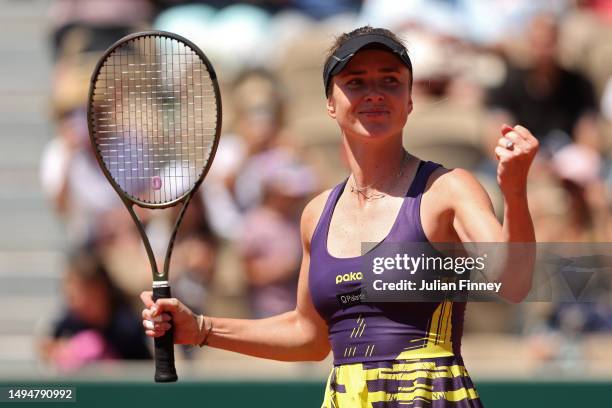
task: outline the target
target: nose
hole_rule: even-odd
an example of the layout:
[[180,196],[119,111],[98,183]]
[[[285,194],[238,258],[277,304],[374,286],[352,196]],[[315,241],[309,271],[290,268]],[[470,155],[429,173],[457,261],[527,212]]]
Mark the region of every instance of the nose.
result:
[[367,92],[365,99],[370,102],[380,102],[384,100],[384,94],[374,82],[373,84],[372,84],[368,87]]

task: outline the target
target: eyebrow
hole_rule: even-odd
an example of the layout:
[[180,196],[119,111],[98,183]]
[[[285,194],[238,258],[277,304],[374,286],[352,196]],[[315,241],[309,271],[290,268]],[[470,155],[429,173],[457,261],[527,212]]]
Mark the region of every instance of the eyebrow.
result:
[[[342,73],[342,74],[347,76],[356,75],[362,75],[366,74],[366,70],[350,70],[352,71],[347,71]],[[398,73],[400,72],[398,68],[390,67],[386,67],[379,69],[378,72],[387,73]]]

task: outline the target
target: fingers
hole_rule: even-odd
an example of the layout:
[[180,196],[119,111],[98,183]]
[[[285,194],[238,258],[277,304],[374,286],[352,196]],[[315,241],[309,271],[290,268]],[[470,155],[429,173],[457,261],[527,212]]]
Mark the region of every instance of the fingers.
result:
[[497,157],[498,160],[503,161],[503,160],[511,158],[514,154],[513,152],[501,146],[497,146],[495,149],[495,153]]
[[514,149],[517,144],[509,135],[511,135],[511,133],[510,132],[507,136],[499,138],[497,143],[498,147],[501,147],[510,151],[514,150]]
[[143,320],[143,326],[145,329],[145,334],[150,337],[158,337],[162,336],[171,328],[171,324],[167,322],[163,322],[155,323],[150,320]]
[[512,127],[506,124],[503,124],[501,130],[502,136],[511,140],[516,144],[517,142],[522,141],[526,142],[526,145],[533,148],[537,148],[539,143],[537,139],[528,129],[523,126],[519,125]]
[[152,310],[150,309],[143,309],[141,314],[143,320],[150,320],[154,322],[170,321],[171,319],[171,315],[165,313],[160,315],[159,314],[155,315],[154,315]]
[[528,141],[533,138],[535,138],[528,129],[520,125],[516,125],[513,130],[525,140]]
[[142,323],[145,330],[145,334],[150,337],[160,337],[171,327],[169,322],[172,320],[172,313],[180,312],[181,304],[176,298],[169,298],[159,299],[153,303],[152,294],[149,290],[141,293],[140,297],[146,307],[141,314],[143,319]]
[[152,297],[152,292],[150,291],[143,291],[140,295],[140,297],[142,301],[147,308],[150,308],[154,303]]
[[140,296],[142,301],[145,305],[150,311],[152,317],[159,315],[165,312],[173,313],[179,311],[180,303],[177,299],[173,298],[169,298],[159,299],[155,302],[152,301],[152,292],[142,292]]
[[504,124],[501,129],[502,137],[499,138],[497,145],[516,154],[524,152],[528,152],[537,151],[538,147],[538,140],[533,136],[529,130],[522,126],[518,125],[514,127]]
[[161,314],[163,312],[168,312],[173,313],[179,311],[180,302],[175,298],[165,298],[161,299],[157,299],[154,305],[152,305],[153,315],[154,316]]
[[163,335],[171,326],[169,322],[171,320],[171,316],[167,314],[158,315],[153,317],[150,309],[144,309],[142,312],[142,316],[143,320],[142,323],[145,330],[145,335],[152,337],[159,337]]
[[509,132],[513,130],[514,129],[510,126],[506,124],[503,124],[502,127],[501,131],[504,136]]

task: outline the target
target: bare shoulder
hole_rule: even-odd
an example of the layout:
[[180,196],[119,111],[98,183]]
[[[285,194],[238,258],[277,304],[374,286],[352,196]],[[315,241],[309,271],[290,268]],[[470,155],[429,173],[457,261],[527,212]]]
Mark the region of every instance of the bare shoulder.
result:
[[432,173],[427,183],[426,192],[443,202],[451,204],[457,200],[467,200],[487,198],[488,201],[488,195],[480,183],[472,173],[467,170],[460,168],[449,169],[443,168],[439,168]]
[[462,168],[448,169],[441,167],[434,171],[427,182],[427,188],[431,187],[432,188],[449,191],[456,193],[476,188],[482,188],[480,184],[474,175],[468,171]]
[[323,211],[323,209],[331,192],[331,188],[319,194],[309,201],[302,212],[301,223],[301,228],[302,238],[305,243],[309,244],[319,219]]
[[459,168],[451,169],[439,168],[429,178],[425,192],[422,199],[421,214],[421,221],[425,234],[431,242],[457,242],[461,240],[456,228],[456,220],[458,215],[472,214],[476,211],[479,216],[483,214],[493,214],[492,205],[488,195],[473,174],[466,170]]

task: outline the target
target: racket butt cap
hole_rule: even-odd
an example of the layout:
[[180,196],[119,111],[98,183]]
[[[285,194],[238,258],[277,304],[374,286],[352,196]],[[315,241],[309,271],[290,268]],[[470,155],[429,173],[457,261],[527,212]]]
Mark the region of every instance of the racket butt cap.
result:
[[158,383],[165,383],[176,382],[178,379],[176,372],[170,373],[157,373],[156,371],[154,378],[155,382]]

